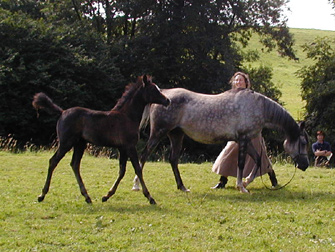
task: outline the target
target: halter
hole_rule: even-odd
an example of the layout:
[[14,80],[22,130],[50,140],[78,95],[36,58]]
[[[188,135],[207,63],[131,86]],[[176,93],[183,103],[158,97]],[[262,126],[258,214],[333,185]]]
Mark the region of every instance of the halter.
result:
[[299,141],[298,154],[293,157],[293,160],[295,164],[295,167],[297,167],[297,161],[300,156],[308,156],[306,152],[306,154],[302,154],[301,151],[300,144],[301,146],[301,141],[300,137],[303,136],[304,136],[304,134],[300,134],[299,139]]
[[[295,164],[295,168],[294,173],[290,180],[285,184],[277,188],[271,188],[266,185],[263,180],[263,176],[261,175],[261,179],[263,184],[265,187],[266,188],[270,190],[279,190],[287,186],[292,181],[295,176],[297,169],[297,161],[300,156],[307,156],[307,154],[302,154],[301,151],[300,144],[301,146],[301,141],[300,137],[305,135],[301,134],[300,133],[299,139],[299,143],[298,154],[296,155],[292,158]],[[260,169],[260,175],[261,173],[261,167],[259,167]]]

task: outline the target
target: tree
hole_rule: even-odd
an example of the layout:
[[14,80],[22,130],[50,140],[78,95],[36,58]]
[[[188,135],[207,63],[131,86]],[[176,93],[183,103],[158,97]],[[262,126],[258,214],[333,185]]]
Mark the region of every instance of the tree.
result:
[[[281,13],[286,0],[237,1],[223,0],[208,1],[176,0],[82,0],[42,1],[28,0],[23,1],[7,0],[0,2],[1,21],[0,26],[0,79],[2,88],[0,110],[9,112],[0,114],[0,135],[11,133],[22,142],[32,139],[45,144],[53,131],[55,122],[42,116],[46,132],[38,132],[34,113],[29,107],[34,92],[45,91],[64,108],[75,106],[87,106],[98,109],[108,109],[122,93],[125,83],[144,73],[152,74],[159,85],[166,88],[181,87],[204,93],[217,93],[230,88],[227,82],[234,72],[241,69],[244,56],[239,48],[247,45],[251,34],[258,33],[265,48],[271,50],[275,48],[288,57],[295,57],[292,49],[293,39],[289,33]],[[258,82],[253,86],[278,101],[280,94],[273,86],[266,86]],[[270,69],[247,69],[250,73],[257,72],[267,73],[264,83],[272,83],[267,78],[270,74]]]
[[34,20],[21,11],[14,13],[0,9],[0,17],[2,21],[0,25],[0,39],[1,43],[0,52],[0,84],[1,88],[0,101],[0,133],[3,137],[10,134],[19,141],[20,146],[31,140],[36,144],[47,144],[55,138],[55,132],[56,118],[41,116],[41,120],[36,120],[36,113],[32,108],[31,103],[34,93],[43,91],[57,101],[61,101],[60,105],[65,108],[76,106],[89,106],[96,109],[109,109],[113,107],[118,97],[120,97],[124,88],[125,82],[118,70],[114,65],[108,49],[101,39],[94,33],[90,32],[90,28],[84,25],[74,27],[62,26],[54,27],[43,20]]
[[335,112],[335,101],[334,97],[335,93],[335,51],[333,45],[335,40],[327,38],[317,38],[312,44],[304,46],[304,49],[307,53],[307,57],[314,60],[315,64],[307,67],[302,68],[299,72],[299,77],[302,78],[302,97],[306,102],[306,121],[309,132],[315,132],[318,130],[323,130],[327,135],[327,140],[334,142],[335,140],[334,116]]
[[[271,50],[276,46],[281,53],[290,57],[295,57],[292,50],[293,40],[281,18],[281,11],[284,1],[179,1],[143,1],[152,3],[145,12],[138,10],[132,1],[128,1],[127,10],[119,9],[120,13],[127,13],[128,19],[128,25],[136,19],[135,31],[130,34],[124,33],[122,53],[119,63],[122,73],[126,76],[143,71],[149,71],[161,81],[165,87],[183,87],[201,92],[209,93],[229,89],[228,80],[236,70],[241,68],[242,55],[238,45],[246,46],[252,32],[260,33],[263,46]],[[127,64],[130,62],[136,62],[141,64]]]

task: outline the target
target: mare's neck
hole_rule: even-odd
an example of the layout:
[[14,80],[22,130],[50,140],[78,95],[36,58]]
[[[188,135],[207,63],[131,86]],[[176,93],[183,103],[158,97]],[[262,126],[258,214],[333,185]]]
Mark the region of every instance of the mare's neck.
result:
[[289,140],[295,140],[299,137],[300,133],[300,129],[299,126],[289,113],[281,106],[277,103],[273,101],[268,98],[264,98],[265,103],[264,106],[264,110],[266,121],[267,124],[270,125],[270,128],[274,128],[272,127],[278,128],[284,131]]

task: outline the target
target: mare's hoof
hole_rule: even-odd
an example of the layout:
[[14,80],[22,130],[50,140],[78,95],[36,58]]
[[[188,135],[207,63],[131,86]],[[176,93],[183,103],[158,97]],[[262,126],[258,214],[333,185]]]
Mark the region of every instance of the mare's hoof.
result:
[[244,187],[237,187],[238,190],[242,193],[249,194],[250,193],[249,190],[248,190]]
[[109,198],[107,196],[103,196],[102,198],[102,202],[106,202]]
[[150,198],[149,201],[151,205],[156,205],[156,203],[154,199],[152,198]]
[[135,184],[132,188],[132,191],[140,191],[140,187],[136,185]]
[[38,198],[38,202],[42,202],[43,201],[45,196],[39,196]]
[[88,204],[92,204],[92,200],[90,198],[86,198],[85,200]]

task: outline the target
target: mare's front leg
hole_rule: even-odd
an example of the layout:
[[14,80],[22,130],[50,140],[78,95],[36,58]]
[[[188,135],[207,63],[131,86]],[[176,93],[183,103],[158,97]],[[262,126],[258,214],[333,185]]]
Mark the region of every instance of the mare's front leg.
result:
[[139,163],[137,152],[135,147],[130,147],[127,152],[134,168],[136,174],[141,184],[143,193],[145,197],[149,200],[150,204],[156,204],[155,200],[152,198],[146,186],[143,178],[142,169]]
[[243,179],[243,173],[245,162],[246,155],[247,151],[248,143],[249,142],[247,139],[243,138],[244,139],[240,139],[238,143],[239,144],[238,163],[237,180],[236,185],[237,183],[237,190],[238,188],[240,192],[245,193],[249,193],[249,191],[244,187],[242,179]]
[[119,148],[120,157],[119,160],[119,175],[117,179],[111,188],[108,192],[107,195],[102,197],[102,202],[106,202],[111,196],[115,194],[117,188],[120,182],[124,176],[126,171],[126,167],[127,159],[128,159],[127,152],[123,149]]
[[169,158],[170,163],[174,173],[175,179],[177,184],[177,188],[185,192],[189,192],[190,190],[185,187],[182,180],[178,167],[178,162],[183,142],[184,134],[181,129],[177,128],[167,134],[170,140],[171,148],[171,152]]

